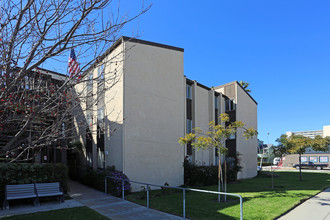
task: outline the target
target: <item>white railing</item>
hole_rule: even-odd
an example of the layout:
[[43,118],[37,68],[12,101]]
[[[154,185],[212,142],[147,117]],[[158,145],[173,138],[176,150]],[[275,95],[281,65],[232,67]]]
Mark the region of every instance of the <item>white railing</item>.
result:
[[222,195],[227,195],[237,197],[239,197],[240,201],[240,220],[243,220],[243,199],[241,195],[237,194],[221,192],[204,190],[189,188],[177,187],[161,185],[147,183],[129,180],[122,179],[116,177],[106,176],[105,179],[105,192],[107,195],[107,180],[108,178],[122,181],[122,199],[124,200],[125,195],[125,191],[124,187],[125,185],[125,181],[127,182],[139,184],[144,185],[146,185],[147,199],[147,208],[149,208],[149,190],[150,190],[149,186],[151,186],[163,188],[168,188],[182,190],[183,192],[183,216],[184,220],[186,216],[185,203],[185,192],[188,191],[193,191],[197,192],[213,194]]

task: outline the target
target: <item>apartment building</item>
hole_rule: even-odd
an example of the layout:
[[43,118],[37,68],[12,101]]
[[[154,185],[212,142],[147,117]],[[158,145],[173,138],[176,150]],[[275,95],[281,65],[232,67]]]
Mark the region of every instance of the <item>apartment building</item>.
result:
[[[228,83],[214,88],[216,91],[225,95],[225,112],[228,113],[232,121],[242,121],[246,127],[252,127],[257,129],[257,103],[248,92],[246,92],[242,86],[236,81],[234,82]],[[239,128],[235,136],[226,141],[226,147],[228,148],[229,156],[234,155],[237,153],[239,154],[239,162],[242,169],[238,174],[238,178],[241,179],[254,177],[256,175],[257,163],[257,152],[256,148],[258,145],[258,141],[257,137],[247,140],[243,136],[243,130]]]
[[[236,81],[219,87],[208,87],[189,79],[184,76],[183,56],[184,49],[152,42],[122,37],[101,57],[101,61],[90,68],[90,72],[87,78],[96,78],[105,81],[89,84],[95,80],[87,80],[85,87],[79,87],[76,91],[90,94],[86,100],[85,112],[83,118],[76,118],[77,133],[86,146],[84,153],[87,164],[95,169],[113,165],[118,169],[122,171],[132,180],[164,185],[165,181],[171,185],[183,185],[183,164],[184,158],[189,158],[192,162],[202,165],[214,165],[217,161],[215,149],[197,151],[190,146],[181,146],[177,139],[192,131],[192,128],[197,127],[207,130],[209,121],[217,121],[220,114],[225,112],[229,113],[233,120],[240,120],[246,123],[248,127],[253,127],[257,130],[257,103]],[[230,148],[230,154],[234,155],[239,151],[242,170],[239,174],[239,178],[248,178],[256,175],[256,154],[257,138],[245,142],[242,136],[242,131],[238,131],[237,135],[226,143]],[[100,93],[98,91],[106,85],[109,79],[115,82],[110,89]],[[87,120],[88,128],[83,127],[81,120]]]
[[[307,148],[305,154],[302,154],[301,159],[302,162],[326,163],[330,166],[330,160],[329,162],[330,154],[330,150],[325,152],[319,151],[315,151],[311,148]],[[295,135],[302,135],[306,137],[314,138],[319,135],[320,136],[324,138],[325,137],[330,137],[330,125],[326,125],[328,126],[323,126],[322,130],[303,131],[293,132],[295,131],[290,131],[286,132],[287,137],[288,136]],[[292,155],[287,155],[281,159],[283,159],[283,166],[285,166],[289,167],[299,162],[299,155],[297,154],[290,154]]]
[[286,134],[287,136],[296,135],[302,135],[306,137],[314,138],[319,135],[319,136],[323,137],[330,136],[330,125],[326,126],[323,126],[323,129],[321,130],[304,131],[287,131]]
[[[16,136],[21,133],[19,140],[13,142],[9,150],[5,152],[4,160],[9,160],[13,159],[18,155],[17,161],[41,163],[57,163],[59,162],[66,163],[66,151],[62,151],[58,149],[67,145],[66,136],[54,138],[50,133],[50,128],[56,121],[56,117],[47,109],[55,109],[59,110],[65,108],[53,95],[53,91],[62,86],[68,76],[42,68],[38,68],[30,72],[25,73],[21,80],[16,83],[7,97],[0,102],[0,122],[1,126],[0,139],[0,149],[7,145]],[[7,81],[12,82],[16,76],[16,72],[21,68],[17,67],[13,73],[5,80],[0,80],[0,90],[6,91],[6,85]],[[53,102],[49,104],[45,110],[41,110],[33,118],[29,119],[30,115],[36,109],[42,107],[42,104],[52,99],[49,97],[53,97]],[[22,128],[30,120],[28,129]],[[0,68],[0,77],[6,74]],[[69,125],[63,122],[63,129]],[[23,152],[27,146],[33,146],[33,148],[28,148]]]

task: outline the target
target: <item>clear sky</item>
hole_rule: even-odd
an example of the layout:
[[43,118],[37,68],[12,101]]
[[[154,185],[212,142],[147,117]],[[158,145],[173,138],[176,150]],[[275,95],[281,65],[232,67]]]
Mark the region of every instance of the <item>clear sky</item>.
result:
[[[276,0],[222,1],[182,1],[178,0],[152,1],[144,1],[145,5],[152,3],[152,8],[135,22],[125,27],[122,34],[129,36],[138,29],[141,39],[175,46],[184,48],[184,72],[187,77],[210,87],[219,85],[233,81],[245,81],[250,83],[251,94],[258,103],[258,124],[259,138],[267,143],[278,144],[274,141],[282,134],[288,131],[321,130],[325,124],[330,126],[330,1],[326,0],[310,1],[299,0],[281,1]],[[127,10],[129,15],[133,15],[142,6],[140,1],[121,1],[122,10]]]

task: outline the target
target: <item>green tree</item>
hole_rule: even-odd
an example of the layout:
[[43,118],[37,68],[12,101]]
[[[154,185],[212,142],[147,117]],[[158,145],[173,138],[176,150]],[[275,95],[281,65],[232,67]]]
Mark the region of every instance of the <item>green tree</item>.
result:
[[251,91],[252,90],[248,89],[248,86],[251,85],[247,82],[241,81],[239,83],[243,88],[246,92],[250,93]]
[[[221,155],[224,155],[226,157],[228,150],[225,146],[225,142],[230,136],[235,134],[239,128],[245,129],[243,135],[246,139],[252,138],[257,135],[257,131],[253,128],[244,128],[245,124],[243,122],[239,121],[230,122],[229,115],[224,113],[219,116],[221,123],[216,125],[214,121],[209,122],[209,131],[204,131],[199,128],[194,128],[194,133],[187,134],[183,137],[179,138],[179,142],[181,145],[185,145],[189,143],[195,148],[199,150],[202,149],[209,149],[215,147],[218,151],[218,191],[221,192],[221,181],[223,181],[222,175],[221,160]],[[225,175],[224,173],[225,179],[225,192],[226,190],[226,168],[227,170],[226,162],[226,158],[224,161]],[[218,199],[220,203],[220,196],[219,194]]]
[[315,151],[328,151],[329,149],[328,144],[329,146],[329,138],[323,138],[320,136],[316,136],[314,139],[300,135],[292,135],[288,137],[287,135],[281,135],[281,137],[276,141],[280,142],[280,152],[284,152],[290,154],[299,154],[299,178],[301,182],[302,180],[301,165],[301,155],[305,153],[307,148],[311,148]]

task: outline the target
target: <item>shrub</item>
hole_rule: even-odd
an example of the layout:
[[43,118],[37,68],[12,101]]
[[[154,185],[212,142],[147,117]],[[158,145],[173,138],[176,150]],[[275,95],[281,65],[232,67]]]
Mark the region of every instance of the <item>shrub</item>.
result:
[[41,164],[19,163],[8,163],[6,164],[0,164],[0,195],[3,199],[5,187],[5,185],[23,184],[36,183],[59,182],[62,188],[64,193],[68,193],[68,170],[66,165],[62,164]]
[[165,187],[161,187],[161,193],[164,194],[168,194],[166,195],[170,194],[171,190],[169,187],[168,189],[169,185],[166,181],[164,184]]
[[90,168],[87,168],[87,169],[82,176],[81,181],[84,184],[103,192],[105,191],[105,176],[109,176],[119,178],[117,179],[107,178],[107,192],[111,194],[112,195],[119,197],[122,195],[122,187],[123,181],[121,180],[125,180],[124,183],[124,188],[125,194],[131,192],[131,185],[130,185],[128,177],[123,173],[121,171],[117,171],[114,166],[110,167],[105,168],[107,169],[94,170]]
[[[216,185],[218,182],[218,166],[199,166],[195,164],[190,163],[187,159],[184,162],[184,184],[190,186],[201,186]],[[240,169],[240,168],[237,164],[237,159],[228,156],[227,161],[227,178],[228,182],[237,180],[237,174]],[[223,175],[225,173],[224,170],[224,166],[222,166],[223,171]]]

